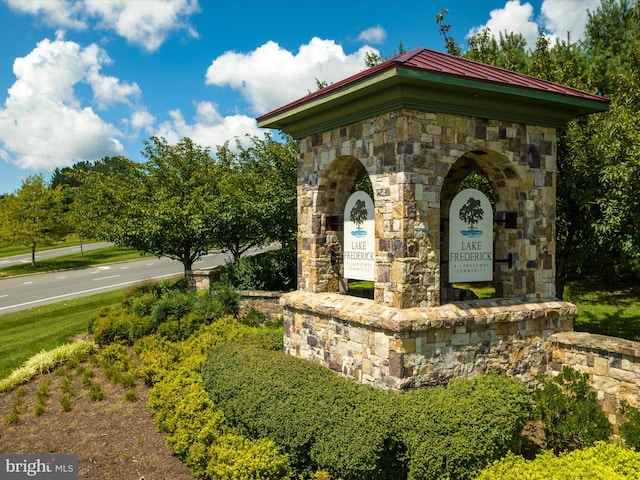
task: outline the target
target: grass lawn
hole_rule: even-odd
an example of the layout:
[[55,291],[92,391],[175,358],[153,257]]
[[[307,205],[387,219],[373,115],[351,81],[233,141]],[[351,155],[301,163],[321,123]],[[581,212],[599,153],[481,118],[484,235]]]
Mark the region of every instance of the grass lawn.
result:
[[16,368],[33,355],[43,350],[49,350],[70,341],[72,337],[87,330],[89,318],[101,308],[121,303],[125,291],[121,289],[95,295],[79,298],[22,311],[0,315],[0,378],[5,378]]
[[574,330],[623,338],[640,342],[640,283],[624,283],[619,285],[607,286],[585,280],[568,283],[565,289],[565,300],[574,303],[578,308],[578,314],[574,323]]
[[[80,245],[80,242],[76,235],[71,235],[64,240],[65,241],[57,242],[48,246],[38,246],[36,253],[47,250]],[[31,253],[31,248],[23,246],[0,246],[0,258],[4,257]],[[97,242],[99,240],[89,240],[84,242],[84,245]]]
[[55,271],[121,261],[136,260],[153,255],[143,255],[137,250],[114,246],[88,251],[81,255],[77,253],[45,260],[38,261],[36,267],[32,268],[30,264],[23,264],[6,267],[0,270],[0,276],[9,276]]

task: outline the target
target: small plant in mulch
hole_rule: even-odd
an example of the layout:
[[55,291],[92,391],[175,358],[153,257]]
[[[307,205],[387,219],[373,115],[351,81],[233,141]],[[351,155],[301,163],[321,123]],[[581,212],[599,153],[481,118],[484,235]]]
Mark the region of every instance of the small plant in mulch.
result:
[[124,396],[124,400],[128,402],[135,402],[139,400],[139,399],[134,389],[128,389],[127,391],[126,389]]
[[100,401],[105,399],[106,398],[106,394],[105,393],[102,389],[100,385],[96,384],[93,384],[89,386],[89,390],[88,397],[91,401]]
[[47,408],[47,401],[50,396],[50,388],[51,380],[47,379],[41,383],[40,387],[36,393],[36,399],[35,415],[39,416],[45,413]]
[[59,402],[60,406],[64,412],[68,412],[71,411],[72,407],[72,399],[70,395],[69,394],[65,394],[60,398]]
[[15,392],[16,397],[14,403],[12,407],[5,417],[5,422],[8,424],[14,424],[18,423],[20,419],[20,415],[24,410],[24,398],[27,393],[27,389],[24,387],[19,387]]

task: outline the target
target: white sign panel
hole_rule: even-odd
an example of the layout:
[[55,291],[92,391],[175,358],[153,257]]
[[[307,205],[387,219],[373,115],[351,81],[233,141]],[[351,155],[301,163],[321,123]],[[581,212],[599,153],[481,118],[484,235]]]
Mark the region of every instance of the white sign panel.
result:
[[451,203],[449,218],[449,282],[476,282],[493,280],[493,212],[491,204],[483,193],[475,189],[466,189],[457,194]]
[[350,279],[367,280],[374,281],[375,275],[375,238],[374,215],[374,204],[368,194],[362,191],[357,191],[350,196],[346,204],[344,214],[344,277]]

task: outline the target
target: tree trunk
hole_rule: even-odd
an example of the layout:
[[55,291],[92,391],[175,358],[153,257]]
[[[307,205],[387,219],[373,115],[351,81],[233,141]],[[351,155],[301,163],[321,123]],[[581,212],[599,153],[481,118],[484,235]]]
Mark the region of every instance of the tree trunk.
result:
[[34,268],[36,267],[35,255],[36,249],[36,244],[35,241],[32,245],[31,252],[31,267]]

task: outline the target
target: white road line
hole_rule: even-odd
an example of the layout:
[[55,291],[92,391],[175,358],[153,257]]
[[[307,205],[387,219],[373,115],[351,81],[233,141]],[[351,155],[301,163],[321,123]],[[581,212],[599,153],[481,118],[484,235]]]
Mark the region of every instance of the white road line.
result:
[[33,281],[27,281],[29,282],[24,282],[23,285],[26,285],[33,284]]
[[[35,304],[52,300],[55,300],[75,295],[80,295],[106,289],[107,288],[124,286],[136,283],[141,283],[145,281],[144,279],[140,280],[135,280],[112,285],[104,286],[81,291],[69,293],[43,299],[35,300],[19,304],[2,307],[0,307],[0,311],[12,308]],[[175,272],[170,274],[162,275],[150,278],[146,280],[153,280],[168,277],[176,276]]]
[[0,298],[4,298],[9,296],[6,294],[2,295],[0,295]]
[[57,280],[69,278],[66,276],[61,276],[56,278],[59,279]]
[[95,278],[91,280],[93,281],[103,280],[120,277],[121,276],[120,274],[116,274],[117,275],[106,276],[108,277]]

